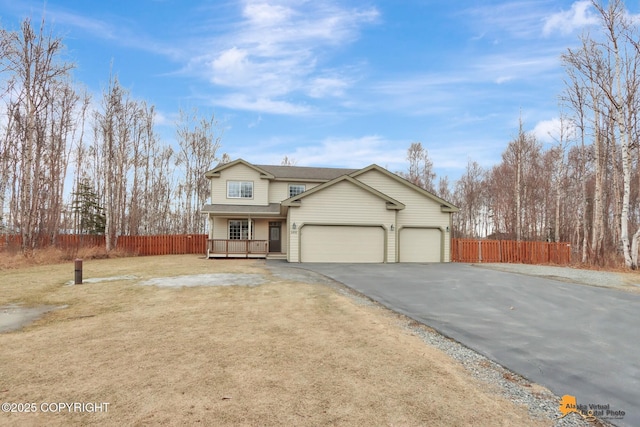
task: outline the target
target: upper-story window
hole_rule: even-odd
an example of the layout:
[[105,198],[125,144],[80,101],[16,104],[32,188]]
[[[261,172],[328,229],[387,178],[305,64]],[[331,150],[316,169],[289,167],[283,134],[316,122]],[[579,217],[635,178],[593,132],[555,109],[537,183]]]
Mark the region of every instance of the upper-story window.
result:
[[250,199],[253,198],[253,182],[247,181],[227,181],[227,198],[246,198]]
[[293,197],[305,191],[305,185],[297,184],[290,184],[289,187],[289,197]]

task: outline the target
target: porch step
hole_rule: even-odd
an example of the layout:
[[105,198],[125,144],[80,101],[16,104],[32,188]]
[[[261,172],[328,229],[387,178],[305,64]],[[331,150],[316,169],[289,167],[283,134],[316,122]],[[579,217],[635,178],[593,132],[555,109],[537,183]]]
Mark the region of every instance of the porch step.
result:
[[287,254],[285,253],[268,253],[267,255],[267,259],[282,260],[286,260],[287,258]]

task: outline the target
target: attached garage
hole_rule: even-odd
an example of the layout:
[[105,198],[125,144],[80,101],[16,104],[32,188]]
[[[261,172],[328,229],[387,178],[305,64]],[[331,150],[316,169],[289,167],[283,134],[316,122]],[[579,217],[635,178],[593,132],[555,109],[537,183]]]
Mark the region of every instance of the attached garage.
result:
[[306,225],[300,229],[300,262],[327,262],[380,263],[385,262],[385,229],[381,226],[326,225]]
[[404,227],[400,230],[399,237],[399,262],[442,262],[442,230],[438,228],[424,228]]

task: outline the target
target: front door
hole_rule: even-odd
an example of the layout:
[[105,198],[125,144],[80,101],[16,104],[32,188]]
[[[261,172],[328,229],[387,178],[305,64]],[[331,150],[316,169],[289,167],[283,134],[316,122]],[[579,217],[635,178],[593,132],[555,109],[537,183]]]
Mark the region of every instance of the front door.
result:
[[269,252],[274,253],[281,253],[281,222],[269,222]]

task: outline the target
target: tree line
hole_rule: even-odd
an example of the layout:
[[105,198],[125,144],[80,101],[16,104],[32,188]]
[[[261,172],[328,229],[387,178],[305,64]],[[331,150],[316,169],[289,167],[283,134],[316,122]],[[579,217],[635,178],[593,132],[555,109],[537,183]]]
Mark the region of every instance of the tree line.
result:
[[[2,97],[0,128],[0,234],[21,234],[24,251],[31,251],[43,240],[54,244],[59,233],[106,234],[107,250],[115,246],[119,235],[190,233],[204,233],[204,217],[198,212],[208,197],[208,187],[204,174],[216,162],[222,135],[214,116],[202,117],[196,111],[181,111],[176,126],[177,148],[162,142],[156,132],[154,107],[133,97],[112,74],[99,100],[94,100],[74,83],[72,74],[75,64],[64,60],[64,42],[47,30],[43,19],[37,28],[26,18],[15,32],[0,27],[0,81]],[[70,201],[67,195],[66,185],[72,185]],[[66,182],[72,174],[72,184]]]
[[[37,28],[26,18],[15,32],[0,27],[0,115],[0,234],[21,234],[25,251],[33,249],[43,235],[53,243],[60,232],[105,234],[108,248],[115,245],[119,235],[194,233],[204,232],[204,217],[198,212],[209,196],[204,173],[217,162],[229,161],[228,155],[217,156],[222,138],[214,116],[202,117],[196,111],[181,111],[176,126],[176,148],[162,141],[155,131],[155,107],[132,97],[113,74],[98,100],[94,100],[72,80],[73,63],[63,60],[64,42],[47,31],[43,20]],[[630,268],[637,268],[640,239],[640,183],[638,129],[640,41],[638,26],[621,0],[611,0],[606,4],[592,0],[600,24],[579,36],[577,47],[568,49],[560,59],[565,71],[565,88],[560,97],[559,128],[551,145],[545,145],[521,123],[503,152],[500,163],[486,169],[470,159],[461,178],[451,185],[447,177],[437,179],[427,149],[416,141],[407,150],[408,169],[398,174],[460,207],[461,211],[454,216],[454,237],[570,241],[580,261],[599,264],[620,259]],[[282,164],[295,164],[295,160],[284,158]]]
[[485,169],[470,159],[464,173],[450,192],[446,178],[434,189],[433,166],[421,144],[415,142],[408,150],[409,171],[405,177],[461,207],[454,220],[455,237],[561,241],[570,242],[578,258],[584,263],[602,264],[623,261],[628,268],[637,269],[640,238],[640,162],[638,113],[640,105],[640,40],[637,21],[631,16],[622,0],[610,0],[606,5],[596,0],[590,2],[600,23],[579,37],[578,47],[569,49],[560,57],[565,73],[565,88],[559,97],[560,111],[557,131],[552,145],[545,148],[532,132],[525,132],[522,120],[515,136],[507,145],[498,164]]

